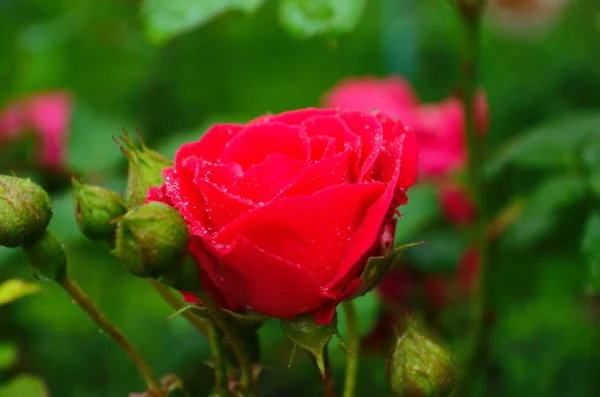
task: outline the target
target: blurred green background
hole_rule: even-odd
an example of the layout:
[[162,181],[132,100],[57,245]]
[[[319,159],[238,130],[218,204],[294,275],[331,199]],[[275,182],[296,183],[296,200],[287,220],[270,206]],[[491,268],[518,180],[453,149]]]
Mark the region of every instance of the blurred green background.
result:
[[[268,0],[251,13],[227,11],[160,44],[146,24],[138,0],[0,0],[0,108],[16,97],[49,89],[69,89],[76,100],[69,138],[68,170],[90,182],[123,190],[127,163],[110,137],[138,128],[150,146],[170,157],[182,142],[198,139],[211,123],[245,121],[264,113],[320,105],[322,96],[343,77],[400,73],[408,78],[424,101],[439,101],[453,92],[459,79],[460,21],[446,0],[369,0],[351,32],[304,37],[279,21],[278,1]],[[600,288],[600,211],[600,153],[600,6],[596,0],[572,0],[545,31],[514,35],[486,20],[483,37],[481,79],[490,101],[491,126],[486,147],[491,160],[485,169],[492,212],[497,214],[517,197],[526,203],[522,214],[493,247],[492,292],[495,317],[488,365],[481,369],[491,385],[485,396],[592,396],[600,394],[599,310],[595,294]],[[124,396],[144,386],[122,352],[53,283],[43,283],[43,292],[0,308],[0,397],[34,397],[36,392],[1,387],[22,372],[41,377],[54,397]],[[143,280],[129,276],[103,244],[87,242],[76,229],[68,180],[38,172],[32,175],[51,189],[55,215],[50,228],[66,242],[72,274],[106,314],[133,340],[158,374],[178,373],[194,397],[209,394],[213,371],[205,364],[210,356],[206,340],[182,318],[164,321],[172,312]],[[426,240],[431,242],[412,253],[411,264],[425,272],[452,272],[468,238],[443,221],[426,187],[419,188],[406,210],[400,241]],[[266,396],[319,396],[319,380],[306,357],[299,355],[290,371],[285,370],[290,350],[276,321],[268,321],[261,329],[264,371],[260,391]],[[362,359],[358,396],[387,396],[386,357],[369,355]],[[438,332],[458,347],[466,334],[463,309],[454,306],[440,315]],[[0,248],[0,280],[17,277],[33,281],[20,251]],[[374,324],[381,306],[373,293],[359,300],[361,330],[365,335]],[[338,341],[330,347],[339,388],[343,376],[344,352]],[[0,147],[4,173],[10,170],[9,147]],[[474,385],[474,395],[485,395]]]

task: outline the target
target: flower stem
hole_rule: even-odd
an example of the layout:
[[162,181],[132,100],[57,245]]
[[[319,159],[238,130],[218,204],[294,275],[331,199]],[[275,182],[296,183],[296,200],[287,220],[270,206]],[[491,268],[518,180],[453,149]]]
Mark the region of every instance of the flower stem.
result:
[[[149,282],[156,291],[173,309],[177,311],[183,308],[185,306],[179,298],[172,292],[170,288],[160,282],[153,279],[149,278]],[[210,338],[210,330],[211,326],[208,321],[196,315],[187,309],[181,313],[184,318],[204,335],[208,338]]]
[[108,319],[97,307],[83,291],[76,282],[67,275],[64,279],[57,281],[62,287],[72,298],[102,330],[114,340],[125,352],[136,367],[139,373],[146,383],[149,391],[154,393],[160,397],[164,397],[165,395],[158,380],[154,376],[152,370],[132,344],[127,339],[115,325],[111,323]]
[[476,131],[474,116],[475,97],[477,86],[478,60],[480,33],[481,15],[486,0],[457,0],[459,14],[462,20],[464,42],[462,66],[462,98],[465,116],[468,151],[468,165],[467,169],[470,188],[478,214],[477,234],[477,244],[480,254],[480,267],[476,284],[475,297],[472,304],[472,322],[471,335],[463,369],[463,373],[456,390],[455,396],[465,396],[469,394],[469,388],[476,377],[478,368],[482,368],[485,363],[488,340],[488,334],[486,324],[486,316],[489,306],[489,254],[487,234],[487,217],[484,182],[483,177],[483,164],[484,156],[482,142]]
[[220,397],[229,397],[230,395],[228,387],[228,383],[227,372],[221,342],[221,337],[215,324],[212,322],[208,328],[208,340],[211,348],[215,369],[215,390]]
[[324,397],[338,397],[335,389],[335,385],[330,364],[328,352],[326,346],[324,353],[324,358],[323,363],[324,369],[324,373],[321,374],[321,380],[324,393]]
[[359,336],[356,309],[353,301],[345,301],[341,304],[345,314],[346,325],[348,332],[348,337],[349,341],[348,346],[349,350],[347,360],[346,374],[343,395],[343,397],[354,397],[357,379],[359,355],[360,355],[360,340]]
[[252,361],[241,336],[223,311],[219,307],[207,291],[204,288],[200,287],[194,291],[194,295],[200,300],[215,323],[220,328],[238,359],[240,366],[241,375],[240,379],[241,393],[242,396],[250,396],[254,395],[254,385]]

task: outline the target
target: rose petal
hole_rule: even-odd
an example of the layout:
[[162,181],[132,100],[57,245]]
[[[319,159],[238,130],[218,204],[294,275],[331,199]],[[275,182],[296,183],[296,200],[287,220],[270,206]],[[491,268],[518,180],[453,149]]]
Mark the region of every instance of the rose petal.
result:
[[361,141],[359,136],[352,132],[344,122],[338,116],[316,116],[306,120],[302,124],[308,136],[329,136],[335,138],[336,142],[336,150],[338,153],[346,150],[357,151],[359,150]]
[[320,116],[326,116],[337,115],[338,109],[305,108],[307,109],[296,110],[285,112],[275,115],[271,115],[263,116],[250,123],[255,123],[276,122],[291,125],[298,125],[310,118]]
[[265,161],[257,165],[251,167],[243,174],[243,182],[244,196],[258,203],[270,201],[281,193],[288,187],[295,183],[306,169],[306,162],[298,160],[277,153],[267,155]]
[[334,156],[329,157],[312,164],[306,168],[295,183],[281,193],[280,197],[289,197],[303,195],[310,195],[324,189],[332,186],[341,185],[354,182],[355,178],[351,174],[351,158],[354,156],[349,152],[344,152]]
[[175,162],[191,157],[200,157],[208,161],[217,162],[223,151],[232,138],[238,134],[244,127],[243,125],[233,124],[217,124],[210,128],[202,137],[199,141],[185,144],[176,152]]
[[297,196],[278,200],[245,215],[236,220],[222,231],[216,238],[216,243],[229,244],[239,236],[243,236],[257,246],[278,257],[284,257],[304,271],[314,276],[317,281],[323,285],[337,272],[349,241],[355,233],[358,226],[362,224],[365,216],[383,193],[385,185],[381,183],[355,184],[329,187],[310,196]]
[[253,165],[259,164],[265,160],[268,154],[279,153],[298,160],[308,161],[310,153],[308,139],[300,127],[289,126],[285,124],[270,122],[271,123],[260,125],[251,125],[247,127],[233,138],[227,145],[220,158],[222,162],[235,162],[245,169]]
[[[322,305],[328,299],[324,295],[319,285],[310,274],[293,264],[271,253],[268,253],[248,240],[242,237],[238,237],[228,252],[221,252],[221,261],[226,264],[227,269],[237,281],[231,284],[224,281],[214,283],[220,288],[226,288],[225,296],[230,295],[233,288],[239,289],[236,294],[237,299],[244,298],[240,305],[247,309],[255,310],[272,317],[290,319],[301,313],[309,312]],[[217,274],[221,277],[221,270]]]

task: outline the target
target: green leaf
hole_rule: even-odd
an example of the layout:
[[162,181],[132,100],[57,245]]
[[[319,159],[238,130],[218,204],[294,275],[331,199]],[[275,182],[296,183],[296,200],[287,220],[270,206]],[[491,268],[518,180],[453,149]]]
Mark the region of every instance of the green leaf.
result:
[[600,113],[592,114],[577,114],[565,117],[521,134],[498,153],[489,161],[485,171],[488,177],[492,177],[508,165],[512,164],[523,167],[537,169],[571,169],[577,166],[580,160],[580,151],[588,141],[600,139]]
[[600,292],[600,212],[595,212],[590,215],[586,223],[583,235],[582,248],[586,261],[588,269],[588,277],[586,289],[589,293],[596,293]]
[[28,375],[22,375],[13,379],[9,382],[0,387],[0,397],[49,397],[49,394],[43,382],[38,378]]
[[362,296],[378,285],[389,271],[398,261],[403,251],[409,248],[423,244],[423,242],[419,242],[415,243],[407,244],[394,248],[391,252],[384,256],[372,257],[367,261],[367,264],[361,276],[362,283],[360,288],[355,295],[355,297]]
[[432,185],[418,185],[411,189],[407,192],[408,198],[408,203],[400,208],[402,216],[398,222],[395,237],[397,245],[408,241],[412,238],[439,215],[439,204],[435,189]]
[[359,21],[365,7],[366,0],[281,0],[280,7],[280,19],[282,24],[291,34],[299,38],[306,38],[322,34],[337,34],[346,33],[355,28]]
[[0,346],[0,372],[12,366],[16,361],[18,357],[18,350],[14,345],[10,344],[2,343]]
[[585,182],[577,176],[567,175],[548,179],[539,184],[530,196],[521,215],[507,231],[504,235],[503,241],[514,248],[529,246],[536,243],[551,232],[560,219],[561,209],[575,204],[583,198],[586,190]]
[[19,279],[9,279],[0,284],[0,306],[13,302],[19,299],[39,292],[41,288],[39,284],[29,283]]
[[152,41],[158,44],[163,43],[179,35],[183,34],[201,26],[217,16],[226,12],[235,10],[250,13],[254,12],[265,0],[146,0],[142,3],[141,14],[146,26],[146,34]]

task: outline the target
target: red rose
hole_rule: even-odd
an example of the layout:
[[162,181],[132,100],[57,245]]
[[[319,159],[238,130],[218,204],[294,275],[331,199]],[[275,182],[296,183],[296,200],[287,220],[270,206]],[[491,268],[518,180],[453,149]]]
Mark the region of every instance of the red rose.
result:
[[203,285],[222,306],[234,310],[251,309],[273,317],[289,319],[301,313],[313,313],[318,324],[330,322],[337,304],[358,290],[366,258],[378,253],[379,240],[384,230],[393,230],[395,208],[406,201],[405,190],[415,182],[418,153],[416,138],[402,124],[382,114],[332,109],[306,109],[261,117],[245,125],[223,124],[212,127],[200,141],[184,145],[177,152],[174,167],[164,171],[165,182],[161,189],[151,189],[148,199],[166,202],[178,210],[185,218],[191,234],[189,249],[200,265]]

